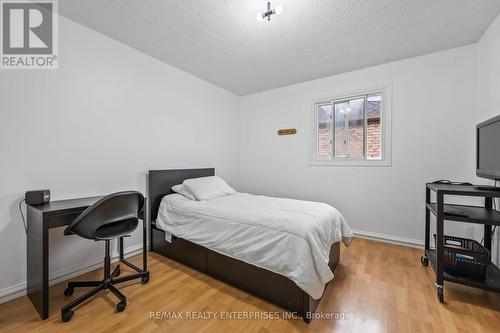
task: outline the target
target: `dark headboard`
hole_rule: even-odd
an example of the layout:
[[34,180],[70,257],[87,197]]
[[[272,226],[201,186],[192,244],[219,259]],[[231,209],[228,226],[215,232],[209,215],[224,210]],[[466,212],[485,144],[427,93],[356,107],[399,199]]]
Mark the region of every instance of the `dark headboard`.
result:
[[154,221],[157,217],[158,211],[162,198],[166,195],[174,193],[172,192],[171,187],[181,183],[186,179],[203,177],[215,175],[215,168],[205,168],[201,169],[187,169],[165,170],[151,170],[148,172],[147,185],[147,199],[148,205],[149,221]]

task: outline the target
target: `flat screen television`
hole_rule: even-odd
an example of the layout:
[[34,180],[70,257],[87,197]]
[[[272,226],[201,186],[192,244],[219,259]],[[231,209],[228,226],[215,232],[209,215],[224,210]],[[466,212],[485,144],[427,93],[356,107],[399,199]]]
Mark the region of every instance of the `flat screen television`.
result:
[[478,177],[496,180],[500,180],[500,116],[498,116],[478,124],[476,128],[476,174]]

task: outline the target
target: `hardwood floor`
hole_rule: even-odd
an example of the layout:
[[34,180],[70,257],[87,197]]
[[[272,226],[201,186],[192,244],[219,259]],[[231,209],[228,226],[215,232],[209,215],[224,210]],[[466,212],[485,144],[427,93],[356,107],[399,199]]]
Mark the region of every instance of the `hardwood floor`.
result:
[[[77,308],[73,319],[68,323],[63,323],[60,318],[59,307],[84,292],[78,289],[70,299],[63,296],[64,282],[51,287],[50,318],[42,322],[27,297],[22,297],[0,305],[0,332],[227,332],[425,332],[498,332],[500,325],[500,295],[449,283],[445,285],[445,297],[447,304],[441,304],[437,301],[434,285],[434,275],[430,267],[425,268],[420,263],[421,250],[359,239],[355,239],[349,248],[342,247],[341,262],[337,269],[335,278],[328,286],[319,308],[319,312],[345,314],[345,319],[314,319],[309,326],[300,319],[222,319],[221,315],[231,312],[247,312],[262,314],[266,312],[283,312],[279,308],[154,253],[150,254],[151,282],[145,286],[137,282],[120,285],[120,289],[127,297],[127,309],[122,313],[114,313],[114,307],[117,301],[111,293],[104,292]],[[101,275],[101,270],[82,275],[78,280],[93,279]],[[152,318],[155,312],[176,316],[184,318]],[[211,319],[192,318],[201,315],[210,316],[213,311],[219,318]],[[129,260],[139,265],[142,257],[136,256]],[[122,274],[127,274],[128,270],[122,268]]]

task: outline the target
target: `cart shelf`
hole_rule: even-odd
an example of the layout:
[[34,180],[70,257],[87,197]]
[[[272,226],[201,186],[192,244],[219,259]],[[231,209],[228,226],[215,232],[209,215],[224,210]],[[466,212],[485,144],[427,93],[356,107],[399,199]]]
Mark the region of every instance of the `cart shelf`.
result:
[[[454,221],[470,223],[493,225],[500,225],[500,212],[493,209],[490,209],[483,207],[462,205],[448,204],[444,204],[444,219],[450,221]],[[426,205],[430,211],[435,215],[437,215],[436,203],[430,203]],[[450,211],[453,212],[457,212],[463,214],[463,216],[452,215],[445,213]]]
[[[450,274],[444,271],[444,280],[456,283],[492,291],[500,292],[500,269],[492,263],[490,262],[487,268],[486,277],[484,281],[470,278],[466,277],[456,276]],[[437,259],[436,258],[436,251],[429,248],[426,252],[432,267],[435,272]]]

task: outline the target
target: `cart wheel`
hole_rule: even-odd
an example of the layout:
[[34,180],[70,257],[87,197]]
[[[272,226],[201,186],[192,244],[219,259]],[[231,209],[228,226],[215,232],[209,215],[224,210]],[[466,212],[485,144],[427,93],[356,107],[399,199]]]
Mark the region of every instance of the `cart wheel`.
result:
[[444,291],[442,286],[437,286],[437,294],[439,302],[442,303],[444,302]]
[[422,265],[426,267],[429,265],[429,260],[427,256],[421,256],[421,259],[420,257]]

